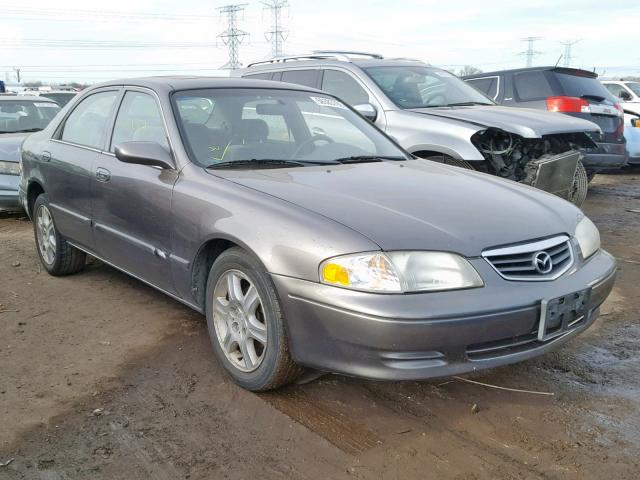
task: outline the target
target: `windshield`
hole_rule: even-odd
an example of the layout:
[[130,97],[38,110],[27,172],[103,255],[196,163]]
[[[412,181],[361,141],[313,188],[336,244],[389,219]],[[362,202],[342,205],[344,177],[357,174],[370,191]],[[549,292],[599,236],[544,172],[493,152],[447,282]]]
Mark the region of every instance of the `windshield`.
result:
[[624,84],[638,96],[640,96],[640,83],[636,82],[627,82]]
[[438,69],[420,66],[389,66],[365,68],[366,72],[391,100],[399,107],[404,109],[466,105],[494,105],[493,101],[451,73]]
[[251,164],[294,166],[333,163],[346,160],[385,159],[406,160],[408,156],[366,120],[334,98],[318,93],[270,89],[202,89],[176,92],[173,96],[174,108],[184,141],[194,162],[207,168],[238,161],[237,166]]
[[61,108],[55,103],[46,101],[42,102],[30,100],[0,100],[0,133],[10,133],[43,130],[58,112]]

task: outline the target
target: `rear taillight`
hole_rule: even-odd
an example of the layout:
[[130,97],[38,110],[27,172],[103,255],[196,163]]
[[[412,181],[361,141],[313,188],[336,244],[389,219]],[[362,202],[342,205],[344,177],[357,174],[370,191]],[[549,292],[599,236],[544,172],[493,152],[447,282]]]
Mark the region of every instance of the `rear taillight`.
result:
[[553,96],[546,99],[547,110],[555,112],[572,113],[590,113],[591,111],[588,100],[576,97],[560,96]]

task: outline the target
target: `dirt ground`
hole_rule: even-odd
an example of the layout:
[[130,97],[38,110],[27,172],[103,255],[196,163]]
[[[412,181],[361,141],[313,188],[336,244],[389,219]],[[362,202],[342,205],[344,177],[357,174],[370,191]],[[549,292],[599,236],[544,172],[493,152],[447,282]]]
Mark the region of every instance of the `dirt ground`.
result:
[[15,216],[0,217],[0,479],[298,479],[640,479],[640,172],[617,175],[598,175],[593,183],[585,209],[601,230],[604,246],[618,258],[620,270],[617,285],[593,328],[558,351],[528,362],[475,375],[472,379],[494,385],[553,393],[549,396],[503,391],[448,378],[427,382],[381,383],[330,375],[277,392],[255,395],[233,385],[214,360],[202,317],[175,301],[97,261],[77,276],[53,278],[39,269],[30,222]]

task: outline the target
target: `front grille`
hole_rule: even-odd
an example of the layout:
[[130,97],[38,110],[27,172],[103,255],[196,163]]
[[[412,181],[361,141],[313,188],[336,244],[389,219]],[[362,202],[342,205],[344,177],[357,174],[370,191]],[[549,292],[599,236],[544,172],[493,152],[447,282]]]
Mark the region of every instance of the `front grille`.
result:
[[569,239],[565,234],[545,240],[485,250],[482,255],[496,271],[505,279],[519,281],[542,281],[556,279],[568,270],[572,265],[574,260],[572,248]]

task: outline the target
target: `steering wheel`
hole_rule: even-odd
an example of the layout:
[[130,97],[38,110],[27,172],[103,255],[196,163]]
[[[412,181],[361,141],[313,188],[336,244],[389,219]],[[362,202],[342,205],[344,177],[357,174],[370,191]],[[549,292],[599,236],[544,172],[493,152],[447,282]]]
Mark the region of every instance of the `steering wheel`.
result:
[[301,144],[292,155],[290,158],[295,159],[304,149],[318,141],[325,141],[329,143],[336,143],[333,139],[326,135],[322,134],[318,134],[312,136]]
[[[426,101],[427,105],[443,105],[447,103],[447,99],[445,95],[440,93],[437,93],[433,95]],[[435,100],[439,100],[440,101],[435,101]]]

